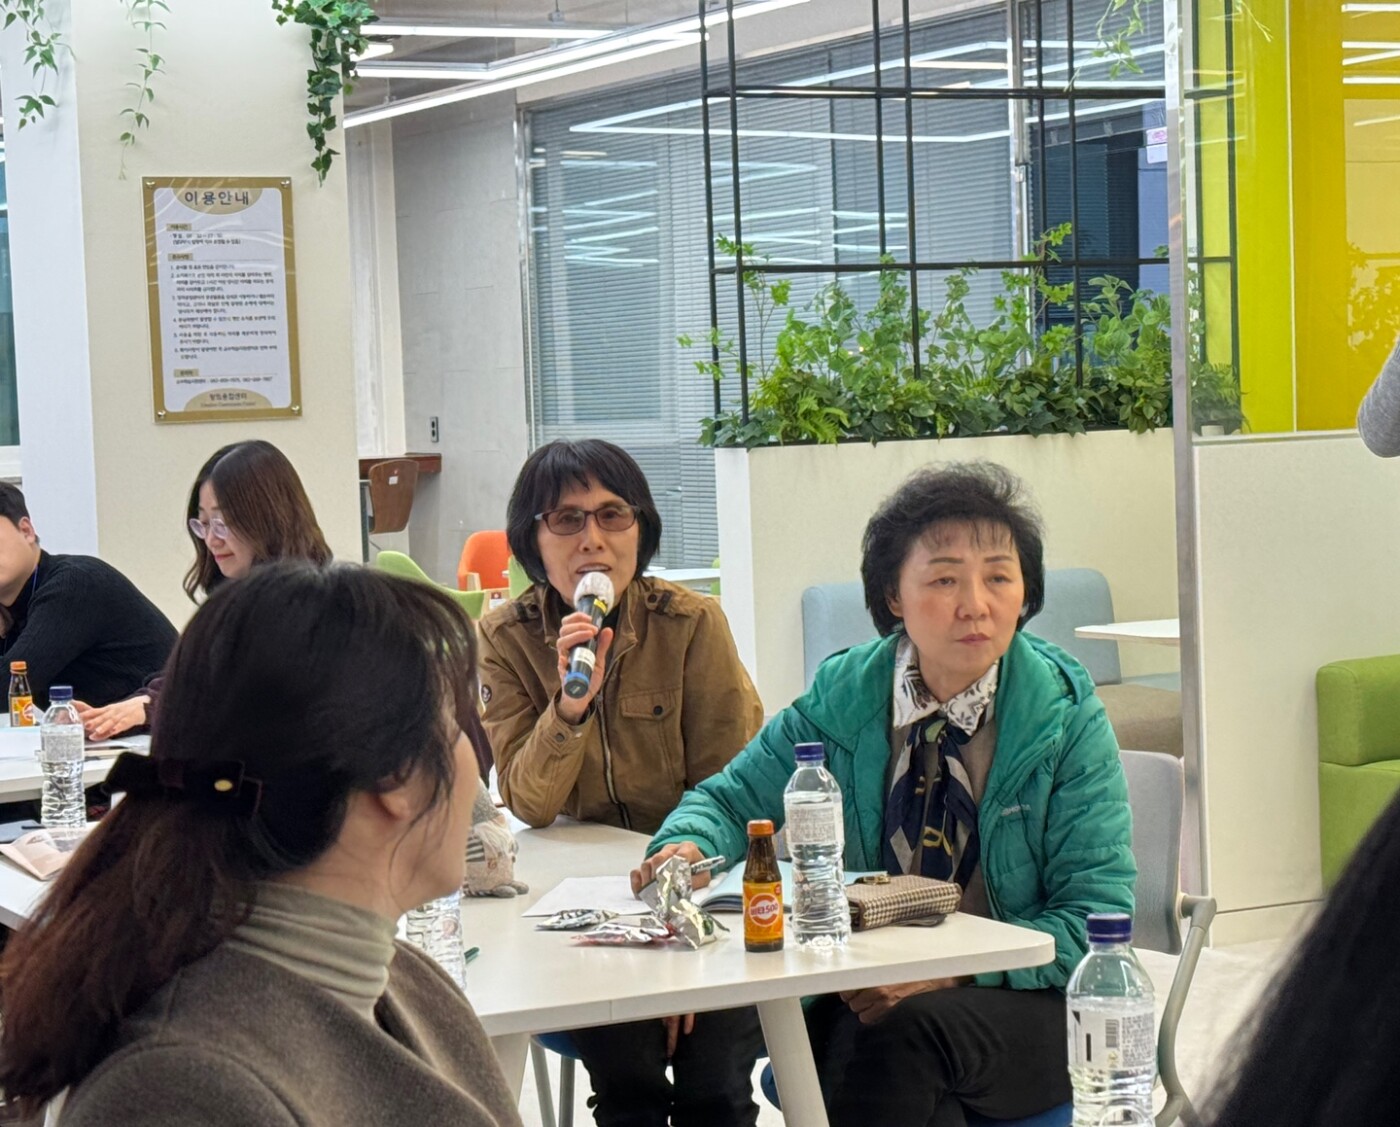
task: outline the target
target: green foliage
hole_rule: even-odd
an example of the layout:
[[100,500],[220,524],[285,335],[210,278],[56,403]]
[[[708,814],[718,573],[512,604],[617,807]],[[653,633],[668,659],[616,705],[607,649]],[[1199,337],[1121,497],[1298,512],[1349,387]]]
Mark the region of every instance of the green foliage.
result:
[[0,10],[3,14],[3,27],[7,29],[17,22],[22,25],[25,38],[24,61],[31,69],[31,77],[38,80],[38,90],[22,93],[16,98],[20,116],[18,128],[22,129],[45,116],[46,111],[56,105],[55,99],[46,92],[48,78],[57,76],[57,52],[66,46],[51,25],[46,9],[46,0],[0,0]]
[[[362,28],[378,18],[365,0],[271,0],[279,24],[293,22],[310,29],[312,64],[307,76],[308,133],[316,154],[311,164],[323,183],[338,151],[330,148],[328,138],[338,124],[333,110],[336,97],[353,90],[356,59],[369,47]],[[6,29],[20,22],[26,39],[24,58],[38,89],[17,95],[20,130],[45,116],[57,103],[47,91],[49,77],[57,78],[59,50],[68,48],[51,24],[46,8],[47,0],[0,0],[0,16]],[[150,126],[149,107],[155,100],[153,79],[164,72],[166,59],[155,50],[155,32],[166,29],[161,17],[170,11],[167,0],[121,0],[130,26],[144,37],[144,45],[137,47],[139,79],[125,83],[132,92],[130,103],[120,110],[124,176],[125,150],[136,144],[140,131]]]
[[140,80],[127,81],[126,87],[134,91],[131,104],[120,111],[124,127],[119,138],[123,147],[123,160],[121,175],[125,176],[125,150],[136,143],[138,131],[149,127],[148,105],[156,100],[152,82],[155,75],[163,73],[164,58],[155,51],[156,30],[165,30],[165,25],[158,17],[158,13],[169,13],[169,8],[165,0],[123,0],[128,22],[132,28],[145,36],[145,45],[136,48]]
[[336,97],[353,90],[356,60],[369,47],[362,28],[378,18],[369,5],[361,0],[271,0],[279,24],[293,22],[311,29],[312,68],[307,72],[308,110],[311,118],[306,127],[316,153],[311,165],[322,184],[338,151],[329,147],[329,136],[338,125],[334,110]]
[[1212,361],[1208,349],[1204,287],[1199,271],[1192,269],[1187,276],[1187,304],[1189,324],[1187,339],[1187,363],[1190,385],[1191,426],[1199,433],[1204,426],[1220,426],[1226,434],[1245,429],[1248,423],[1243,411],[1240,384],[1232,365]]
[[1110,276],[1099,276],[1089,282],[1099,290],[1099,295],[1083,304],[1086,320],[1086,343],[1092,359],[1092,380],[1105,411],[1102,421],[1141,434],[1171,420],[1171,377],[1170,302],[1167,296],[1147,291],[1134,291],[1124,280]]
[[[772,281],[751,247],[719,239],[721,252],[744,256],[752,335],[748,369],[750,413],[731,408],[703,421],[700,441],[707,446],[736,446],[1002,434],[1082,433],[1090,429],[1123,428],[1140,433],[1170,424],[1172,407],[1171,308],[1169,298],[1108,275],[1090,279],[1097,293],[1083,301],[1078,329],[1074,325],[1073,286],[1049,280],[1071,228],[1066,224],[1044,234],[1023,268],[1002,271],[991,318],[981,323],[968,308],[977,271],[970,267],[949,274],[940,308],[916,313],[923,362],[917,375],[913,364],[914,312],[902,271],[881,269],[877,300],[863,312],[839,281],[823,287],[803,309],[792,308],[789,280]],[[1234,431],[1245,425],[1233,368],[1206,363],[1203,306],[1196,286],[1190,329],[1195,425],[1215,423]],[[694,362],[697,371],[717,381],[735,378],[741,369],[737,346],[715,328],[701,340],[679,336],[682,348],[705,347],[709,355]]]

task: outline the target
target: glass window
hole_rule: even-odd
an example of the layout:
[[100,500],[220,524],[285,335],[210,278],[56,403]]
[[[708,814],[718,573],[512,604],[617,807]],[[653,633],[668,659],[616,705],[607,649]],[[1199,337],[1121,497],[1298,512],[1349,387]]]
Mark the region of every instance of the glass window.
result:
[[[714,384],[694,367],[700,352],[677,345],[680,333],[702,341],[710,325],[703,131],[699,75],[600,92],[540,108],[527,114],[532,419],[534,444],[562,437],[603,437],[627,448],[648,475],[665,525],[658,565],[707,566],[718,553],[713,451],[698,444],[700,420],[715,413]],[[875,84],[875,46],[867,36],[768,57],[739,67],[743,84],[813,86],[813,98],[741,99],[738,124],[743,239],[774,264],[876,262],[880,253],[880,165],[884,171],[884,246],[898,260],[910,253],[903,100],[885,106],[883,160],[877,160],[875,108],[872,101],[818,97],[824,88]],[[1108,63],[1095,56],[1095,26],[1073,28],[1073,5],[1041,0],[1020,6],[1023,20],[1042,19],[1043,60],[1033,57],[1034,27],[1027,32],[1026,82],[1063,92],[1072,61],[1080,83],[1094,84],[1095,101],[1079,101],[1072,129],[1067,100],[1026,101],[1031,137],[1043,136],[1043,173],[1028,182],[1027,225],[1036,233],[1078,216],[1081,258],[1138,260],[1166,243],[1165,144],[1152,142],[1164,119],[1161,101],[1113,92],[1162,82],[1161,13],[1132,45],[1141,74],[1110,75]],[[912,86],[985,87],[986,96],[916,99],[912,111],[917,259],[941,264],[1011,259],[1016,249],[1011,102],[1007,100],[1007,12],[996,7],[918,25],[911,34]],[[728,102],[712,102],[714,223],[718,235],[733,234],[733,168],[728,142]],[[902,43],[892,34],[881,36],[881,80],[903,85]],[[990,315],[996,271],[980,274],[966,303],[974,316]],[[1115,271],[1131,283],[1166,290],[1166,267],[1132,265]],[[919,275],[921,307],[937,306],[946,272]],[[792,304],[798,308],[830,275],[793,276]],[[734,282],[721,278],[720,324],[733,337]],[[872,302],[878,286],[874,275],[846,275],[857,302]],[[749,324],[748,347],[763,350],[767,337]],[[721,386],[724,406],[732,406],[738,387]]]

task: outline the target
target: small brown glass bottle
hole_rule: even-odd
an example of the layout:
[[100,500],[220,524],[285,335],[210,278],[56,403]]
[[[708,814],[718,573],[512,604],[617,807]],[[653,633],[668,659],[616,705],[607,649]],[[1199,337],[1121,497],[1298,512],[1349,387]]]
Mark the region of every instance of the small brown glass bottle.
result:
[[748,822],[749,846],[743,882],[744,937],[746,950],[750,952],[768,952],[782,950],[784,943],[784,927],[781,874],[778,866],[773,838],[774,826],[772,821],[764,819]]

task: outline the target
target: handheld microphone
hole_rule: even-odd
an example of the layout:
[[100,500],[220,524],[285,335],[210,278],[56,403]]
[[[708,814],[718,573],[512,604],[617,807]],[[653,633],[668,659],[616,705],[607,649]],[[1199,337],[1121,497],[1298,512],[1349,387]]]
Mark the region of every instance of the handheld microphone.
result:
[[[610,578],[603,572],[591,572],[584,575],[576,589],[574,603],[576,610],[588,614],[595,626],[600,629],[614,601],[614,589]],[[587,695],[595,668],[598,638],[596,634],[587,643],[573,648],[570,652],[563,687],[564,694],[575,700]]]

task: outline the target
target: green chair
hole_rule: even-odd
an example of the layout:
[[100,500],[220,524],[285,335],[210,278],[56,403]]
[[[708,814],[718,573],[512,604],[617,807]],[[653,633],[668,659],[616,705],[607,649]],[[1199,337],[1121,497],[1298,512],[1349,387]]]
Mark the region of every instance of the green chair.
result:
[[517,598],[533,583],[517,559],[513,555],[508,558],[508,589],[509,597],[513,600]]
[[487,592],[483,590],[473,591],[462,591],[436,583],[407,555],[394,551],[380,551],[375,561],[375,566],[391,575],[437,585],[459,603],[470,618],[477,621],[482,615],[486,606]]
[[1334,662],[1320,668],[1316,678],[1318,715],[1319,782],[1322,872],[1325,886],[1333,885],[1357,845],[1400,788],[1400,655]]

